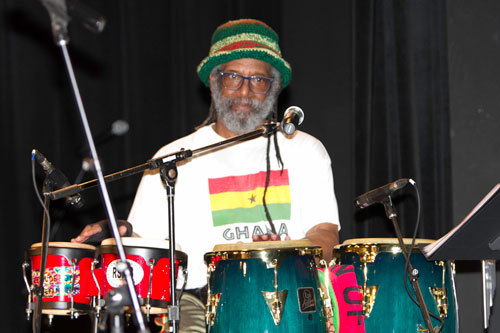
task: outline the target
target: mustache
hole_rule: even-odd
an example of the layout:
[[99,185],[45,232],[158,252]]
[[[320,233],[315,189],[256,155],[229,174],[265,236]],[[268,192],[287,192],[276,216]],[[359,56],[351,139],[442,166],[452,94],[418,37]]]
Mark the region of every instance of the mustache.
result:
[[229,97],[228,100],[230,106],[237,105],[250,105],[254,107],[255,108],[259,106],[260,104],[260,102],[258,100],[246,97],[237,97],[233,98]]

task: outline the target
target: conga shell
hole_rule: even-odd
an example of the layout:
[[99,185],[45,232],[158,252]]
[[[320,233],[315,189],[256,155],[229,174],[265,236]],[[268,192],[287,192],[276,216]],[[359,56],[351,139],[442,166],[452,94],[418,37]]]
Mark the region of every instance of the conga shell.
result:
[[[337,264],[354,265],[357,280],[361,290],[365,288],[371,292],[370,297],[365,299],[366,303],[372,302],[369,307],[369,313],[365,313],[365,324],[366,332],[416,332],[425,330],[426,326],[419,308],[411,299],[408,294],[404,283],[404,276],[405,261],[397,239],[391,238],[364,238],[360,239],[351,239],[335,247],[334,254]],[[419,285],[425,302],[429,312],[439,315],[438,303],[433,293],[442,289],[448,304],[447,315],[444,319],[443,333],[458,332],[458,319],[454,279],[450,262],[427,261],[417,245],[432,243],[431,239],[417,239],[411,254],[412,266],[419,271]],[[404,239],[405,246],[408,253],[411,243],[411,239]],[[440,322],[431,318],[434,328],[439,327]],[[415,297],[411,284],[407,278],[411,295]]]
[[[90,267],[95,255],[96,247],[85,244],[65,242],[49,242],[48,246],[46,268],[44,273],[46,282],[48,281],[48,286],[45,288],[42,306],[42,312],[46,314],[59,315],[68,315],[72,308],[76,311],[86,311],[90,309],[91,298],[92,294],[95,289],[95,285],[92,279]],[[42,243],[35,243],[28,249],[27,253],[31,257],[32,283],[35,284],[35,279],[39,277],[39,272],[41,264],[41,257]],[[70,293],[72,283],[75,290],[72,303]],[[73,270],[73,262],[75,263],[76,269],[76,274]]]

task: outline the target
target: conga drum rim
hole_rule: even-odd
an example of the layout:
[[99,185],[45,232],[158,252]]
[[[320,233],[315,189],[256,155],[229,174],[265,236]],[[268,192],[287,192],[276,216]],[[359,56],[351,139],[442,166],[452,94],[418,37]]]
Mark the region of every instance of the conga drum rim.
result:
[[215,245],[212,252],[233,251],[241,251],[260,250],[277,249],[290,248],[319,247],[317,246],[313,246],[310,240],[306,239],[299,240],[273,241],[265,241],[242,243],[220,244]]
[[[66,242],[49,242],[48,245],[49,247],[60,248],[68,248],[81,249],[92,250],[96,250],[96,247],[91,245],[82,243]],[[34,249],[41,248],[42,244],[43,243],[39,242],[31,245],[30,249]]]
[[[345,240],[342,244],[336,245],[339,246],[353,244],[394,244],[399,245],[399,242],[397,238],[358,238],[354,239],[349,239]],[[430,239],[425,239],[415,238],[415,244],[427,244],[432,243],[436,240]],[[412,238],[403,238],[404,245],[411,245],[412,242]]]
[[[122,244],[125,246],[131,246],[152,248],[163,249],[169,249],[169,241],[167,240],[154,238],[132,237],[121,237]],[[116,245],[115,238],[106,238],[101,243],[102,246],[109,245]],[[176,251],[180,251],[181,247],[176,243],[175,248]]]
[[[77,243],[67,242],[49,242],[47,255],[53,255],[53,254],[65,256],[69,261],[72,259],[77,259],[79,260],[84,257],[94,257],[95,255],[96,247],[88,244]],[[31,256],[41,255],[42,247],[42,243],[34,243],[27,251],[28,255]]]
[[[153,255],[156,259],[169,257],[169,244],[168,240],[150,238],[134,237],[121,237],[122,243],[125,248],[126,254],[140,255],[147,259]],[[116,244],[114,238],[109,238],[102,241],[98,249],[98,254],[111,253],[117,253]],[[179,250],[180,246],[176,243],[175,258],[186,264],[187,264],[187,254]]]
[[261,259],[269,265],[271,260],[275,260],[279,263],[283,259],[287,257],[305,255],[322,256],[322,247],[314,245],[308,240],[289,240],[287,241],[269,241],[246,243],[222,244],[215,245],[213,251],[205,254],[205,260],[208,266],[217,256],[222,260],[260,259]]
[[[334,257],[338,256],[339,253],[348,252],[354,252],[363,257],[365,261],[372,262],[375,258],[377,253],[384,253],[388,252],[393,253],[400,253],[401,249],[397,238],[359,238],[355,239],[350,239],[346,240],[341,244],[335,246],[333,252]],[[420,252],[418,245],[433,243],[435,241],[431,239],[415,239],[414,248],[413,246],[412,252]],[[406,250],[409,250],[412,242],[412,238],[404,238],[403,240]]]

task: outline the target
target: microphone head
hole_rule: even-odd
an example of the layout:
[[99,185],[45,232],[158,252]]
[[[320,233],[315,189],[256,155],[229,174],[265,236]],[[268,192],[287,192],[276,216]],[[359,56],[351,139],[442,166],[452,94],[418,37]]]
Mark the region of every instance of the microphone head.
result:
[[284,115],[284,119],[289,113],[293,113],[296,114],[299,118],[298,125],[299,125],[303,122],[304,118],[304,113],[302,109],[300,107],[296,106],[291,106],[286,109]]

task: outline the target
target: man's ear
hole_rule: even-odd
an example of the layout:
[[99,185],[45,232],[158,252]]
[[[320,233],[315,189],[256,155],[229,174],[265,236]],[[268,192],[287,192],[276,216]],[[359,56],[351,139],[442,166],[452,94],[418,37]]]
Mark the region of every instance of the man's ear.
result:
[[211,93],[213,93],[213,84],[216,84],[216,76],[214,74],[210,74],[209,77],[209,84]]

